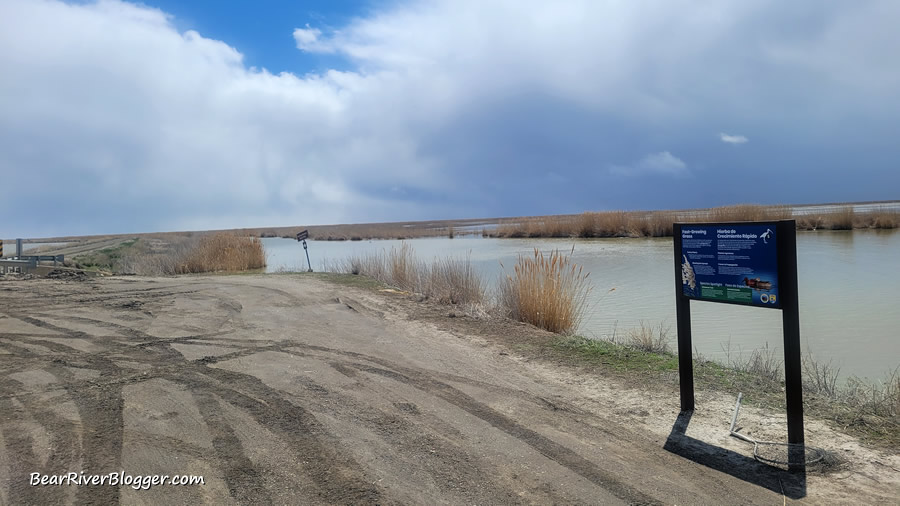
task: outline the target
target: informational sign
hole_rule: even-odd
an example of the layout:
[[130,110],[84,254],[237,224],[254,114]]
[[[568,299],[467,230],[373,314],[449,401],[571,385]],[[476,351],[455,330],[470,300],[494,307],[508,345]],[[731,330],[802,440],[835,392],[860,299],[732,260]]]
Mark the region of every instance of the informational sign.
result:
[[308,230],[303,230],[297,234],[297,240],[300,241],[308,239]]
[[792,444],[789,454],[789,470],[801,469],[804,457],[802,446],[804,442],[801,352],[796,243],[796,223],[793,219],[774,222],[704,223],[673,223],[673,235],[680,395],[682,411],[694,411],[694,395],[690,304],[692,300],[709,301],[779,309],[782,313],[788,442]]
[[775,223],[682,225],[680,237],[682,262],[681,277],[683,294],[690,299],[740,304],[780,309],[781,303],[779,294],[778,271],[777,227]]

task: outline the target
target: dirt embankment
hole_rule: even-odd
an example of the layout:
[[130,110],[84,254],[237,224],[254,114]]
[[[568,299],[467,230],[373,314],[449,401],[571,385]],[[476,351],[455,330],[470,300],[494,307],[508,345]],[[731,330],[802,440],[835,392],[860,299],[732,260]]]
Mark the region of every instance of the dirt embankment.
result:
[[[311,276],[257,276],[8,281],[0,283],[0,504],[94,503],[165,504],[468,504],[561,503],[772,504],[795,500],[813,503],[877,503],[894,501],[900,488],[900,457],[868,449],[814,421],[808,421],[807,440],[838,456],[829,467],[793,475],[753,461],[749,445],[726,436],[734,399],[698,391],[698,409],[689,420],[678,416],[677,390],[647,391],[609,378],[541,360],[515,343],[517,333],[534,337],[540,332],[519,324],[446,317],[445,309],[425,308],[402,297],[328,283]],[[30,486],[29,473],[120,472],[133,475],[203,475],[205,485],[155,486],[147,490],[105,486]],[[759,438],[779,438],[785,420],[749,407],[741,411],[743,430]]]

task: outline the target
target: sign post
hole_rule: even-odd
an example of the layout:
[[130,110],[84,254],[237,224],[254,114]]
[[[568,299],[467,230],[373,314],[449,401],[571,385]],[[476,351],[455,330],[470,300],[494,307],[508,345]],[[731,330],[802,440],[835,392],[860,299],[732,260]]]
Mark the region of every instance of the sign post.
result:
[[[804,445],[800,336],[796,246],[796,227],[794,219],[774,222],[701,223],[673,224],[674,254],[676,277],[676,301],[681,411],[694,410],[694,395],[690,311],[691,300],[733,304],[782,310],[785,375],[785,386],[789,444]],[[789,459],[793,464],[803,459],[802,446],[798,446],[800,454],[793,453]]]
[[313,272],[309,258],[308,249],[306,240],[308,237],[308,230],[303,230],[297,234],[297,240],[302,243],[302,245],[306,253],[307,260],[308,266],[308,272]]

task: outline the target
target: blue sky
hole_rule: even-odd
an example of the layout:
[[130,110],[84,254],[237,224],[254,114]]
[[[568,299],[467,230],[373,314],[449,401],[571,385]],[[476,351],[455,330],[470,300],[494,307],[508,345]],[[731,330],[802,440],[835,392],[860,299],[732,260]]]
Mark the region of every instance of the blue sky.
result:
[[745,203],[775,204],[898,199],[900,147],[895,132],[900,131],[900,2],[889,0],[779,2],[774,0],[540,1],[409,0],[349,2],[233,2],[0,0],[0,199],[0,213],[9,219],[0,235],[33,237],[61,235],[570,213],[587,210],[686,208]]
[[290,72],[302,75],[311,72],[321,72],[333,68],[346,68],[347,64],[342,59],[320,54],[298,51],[293,35],[294,29],[309,23],[318,26],[343,26],[354,18],[373,12],[380,4],[374,1],[323,0],[309,1],[255,1],[245,0],[231,1],[197,0],[188,1],[164,0],[144,2],[148,6],[156,7],[173,16],[172,23],[177,31],[195,30],[205,37],[224,41],[243,53],[245,65],[268,69],[274,73]]

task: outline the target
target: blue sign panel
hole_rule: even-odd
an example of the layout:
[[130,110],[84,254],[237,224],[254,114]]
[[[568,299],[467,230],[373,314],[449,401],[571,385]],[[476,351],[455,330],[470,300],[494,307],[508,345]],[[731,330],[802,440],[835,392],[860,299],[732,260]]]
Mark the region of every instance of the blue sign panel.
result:
[[751,224],[716,224],[682,225],[681,236],[674,239],[681,241],[682,261],[682,280],[683,294],[691,299],[742,304],[772,308],[780,308],[775,223],[755,223]]

